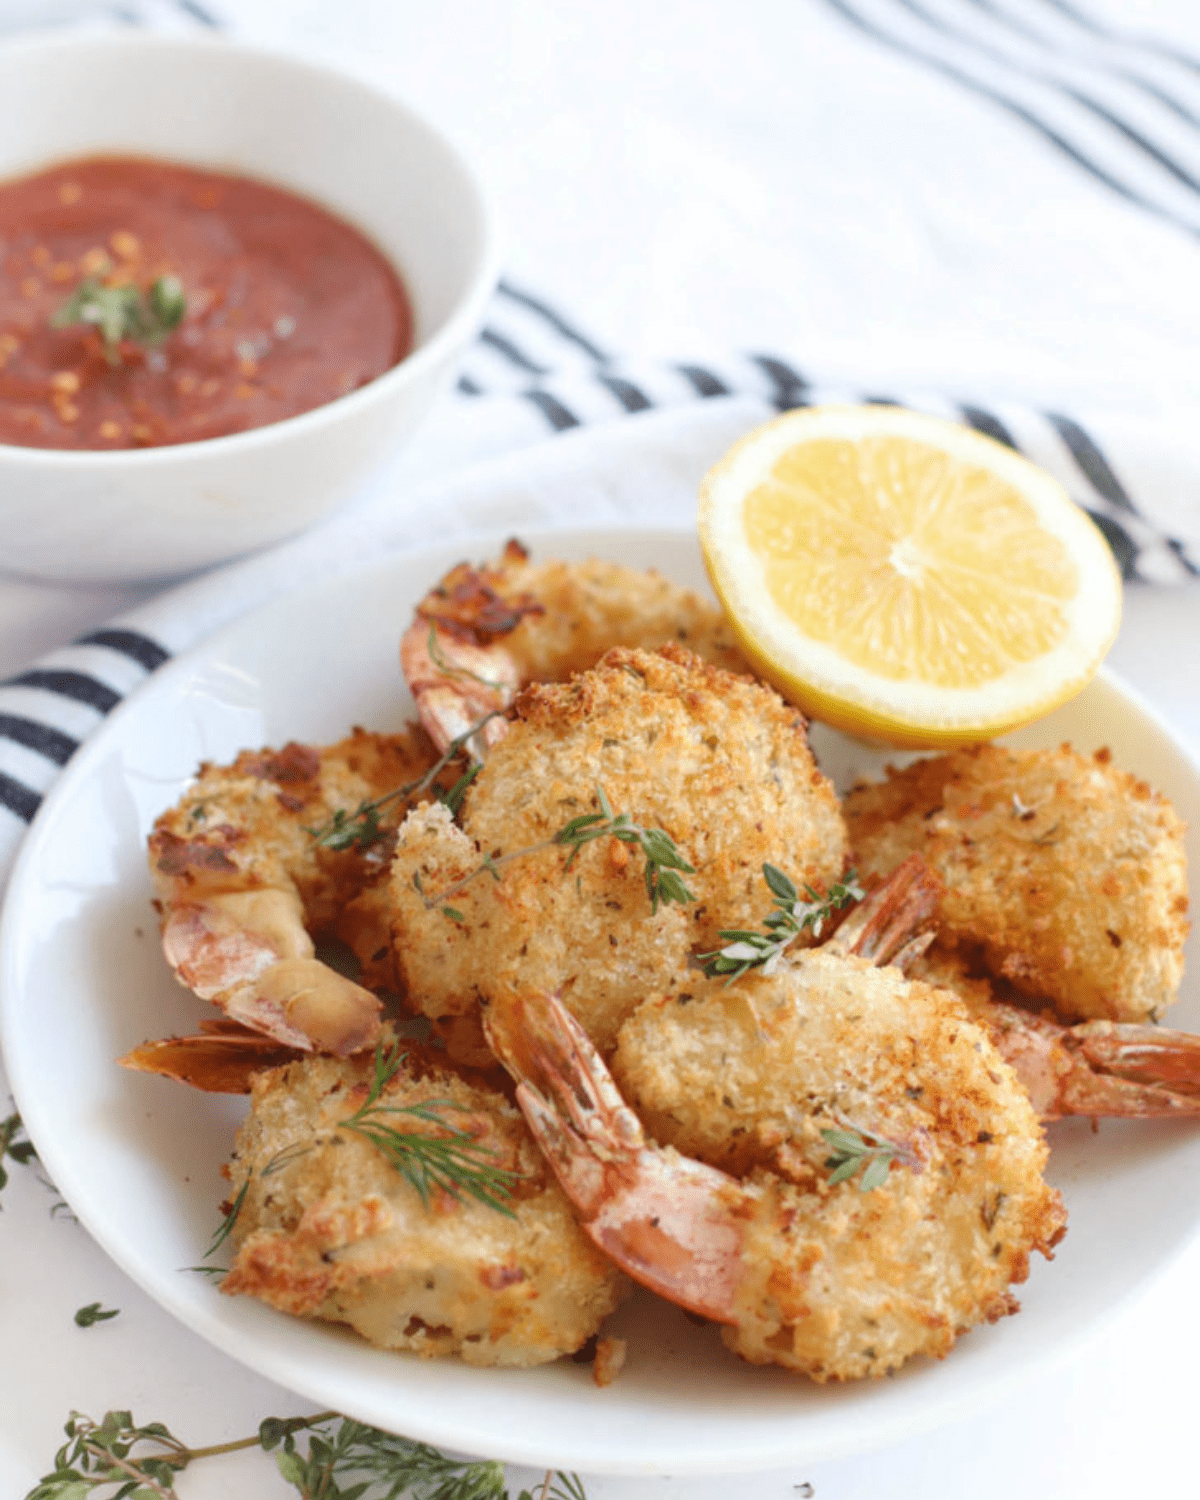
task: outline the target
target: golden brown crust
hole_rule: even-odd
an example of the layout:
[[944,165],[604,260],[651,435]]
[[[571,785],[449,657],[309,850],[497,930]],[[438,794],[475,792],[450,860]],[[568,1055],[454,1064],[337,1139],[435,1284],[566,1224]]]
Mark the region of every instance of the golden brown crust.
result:
[[857,863],[866,874],[884,875],[910,853],[921,853],[945,884],[941,929],[943,943],[970,948],[989,970],[1030,998],[1049,1000],[1065,1022],[1091,1018],[1134,1021],[1158,1017],[1175,998],[1182,975],[1188,906],[1183,824],[1169,803],[1138,779],[1115,768],[1105,750],[1089,759],[1065,745],[1056,750],[1017,752],[993,745],[981,745],[913,763],[901,772],[889,767],[884,783],[856,786],[843,803]]
[[[744,976],[731,985],[703,981],[645,1004],[622,1025],[612,1070],[622,1090],[657,1141],[743,1177],[761,1189],[761,1206],[748,1228],[736,1326],[723,1333],[728,1345],[753,1362],[779,1362],[821,1380],[885,1375],[916,1353],[943,1356],[962,1331],[1013,1309],[1008,1286],[1025,1278],[1032,1249],[1047,1254],[1065,1229],[1061,1199],[1041,1180],[1048,1149],[1025,1091],[956,997],[856,959],[843,959],[816,949],[801,953],[772,977]],[[863,1193],[857,1177],[831,1187],[827,1131],[847,1128],[885,1138],[901,1150],[883,1185]]]
[[227,767],[205,763],[181,800],[157,819],[149,841],[151,871],[163,906],[235,891],[274,890],[294,893],[302,908],[305,926],[312,936],[336,936],[348,943],[364,966],[364,982],[382,987],[394,983],[385,915],[369,892],[385,881],[396,828],[410,804],[399,798],[379,810],[380,838],[369,846],[337,850],[322,846],[312,835],[339,812],[351,816],[362,802],[374,800],[423,776],[435,763],[435,754],[425,733],[416,727],[397,734],[377,734],[357,728],[335,745],[319,748],[292,742],[279,749],[245,750]]
[[[392,880],[395,952],[409,998],[432,1016],[467,1015],[515,990],[558,990],[602,1050],[611,1047],[621,1020],[646,993],[672,983],[693,953],[716,945],[721,927],[756,924],[772,903],[761,873],[764,860],[780,865],[799,883],[828,884],[844,872],[845,835],[834,792],[811,758],[801,716],[769,688],[703,662],[681,647],[654,652],[615,648],[593,669],[562,685],[532,685],[518,697],[516,722],[488,759],[464,805],[460,830],[439,807],[418,809],[400,829]],[[549,841],[573,818],[598,810],[596,787],[602,787],[614,812],[628,813],[639,826],[663,828],[695,871],[683,876],[696,901],[651,907],[641,849],[606,837],[590,843],[575,857]],[[458,885],[488,855],[501,859],[517,850],[537,848],[487,874]]]
[[[683,646],[716,665],[739,673],[747,670],[722,611],[708,599],[663,577],[654,569],[640,570],[597,559],[569,563],[555,559],[531,564],[520,547],[509,546],[499,563],[459,575],[463,585],[475,579],[474,595],[457,615],[486,626],[471,633],[478,642],[501,638],[523,681],[559,681],[593,666],[605,652],[616,645],[653,649],[670,642]],[[508,609],[484,606],[478,585]],[[445,611],[435,617],[446,624]]]
[[[415,1050],[382,1096],[392,1108],[449,1099],[455,1106],[445,1117],[493,1153],[495,1165],[521,1173],[512,1198],[513,1218],[468,1197],[461,1201],[435,1189],[429,1205],[370,1142],[338,1126],[366,1101],[373,1060],[308,1058],[256,1078],[249,1115],[239,1132],[229,1176],[234,1193],[247,1186],[232,1234],[236,1254],[222,1290],[252,1295],[290,1314],[349,1324],[373,1344],[429,1355],[458,1353],[467,1363],[532,1366],[576,1349],[592,1336],[626,1291],[623,1277],[587,1242],[515,1107],[485,1083],[467,1080]],[[391,1117],[396,1128],[421,1134],[436,1134],[436,1127],[413,1117]]]

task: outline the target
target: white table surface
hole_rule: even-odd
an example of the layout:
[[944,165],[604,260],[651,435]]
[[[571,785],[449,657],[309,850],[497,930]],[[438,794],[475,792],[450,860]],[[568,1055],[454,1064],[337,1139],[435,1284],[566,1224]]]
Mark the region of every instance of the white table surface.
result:
[[[851,35],[818,0],[553,3],[548,0],[449,0],[441,9],[374,0],[231,0],[219,10],[244,35],[330,57],[404,93],[453,127],[479,157],[509,223],[511,276],[554,297],[608,345],[677,359],[727,347],[790,349],[828,373],[1071,407],[1076,400],[1141,410],[1178,435],[1200,396],[1200,306],[1196,242],[1140,220],[1108,239],[1081,242],[1073,215],[1086,196],[1012,128],[986,170],[954,147],[954,93],[932,80],[918,92],[895,57],[851,51]],[[1200,1339],[1200,1245],[1080,1351],[971,1418],[891,1449],[791,1472],[730,1480],[589,1480],[589,1500],[786,1500],[810,1492],[826,1500],[1099,1500],[1108,1496],[1190,1497],[1200,1493],[1194,1458],[1193,1352]],[[50,1462],[68,1411],[127,1406],[201,1444],[248,1434],[262,1417],[302,1411],[302,1403],[222,1357],[155,1308],[78,1229],[50,1220],[47,1193],[30,1171],[14,1168],[0,1204],[0,1495],[21,1497]],[[1130,590],[1111,665],[1143,693],[1200,759],[1200,586]],[[147,594],[147,590],[66,590],[0,577],[0,677]],[[261,1453],[210,1461],[179,1480],[182,1500],[293,1495]],[[1200,15],[1189,0],[1093,0],[1091,15],[1153,35],[1156,29],[1200,51]],[[806,27],[847,60],[864,92],[894,110],[894,133],[862,128],[837,76],[806,67]],[[83,1282],[91,1297],[130,1315],[62,1339]],[[36,1264],[42,1235],[48,1263],[67,1267],[59,1283],[18,1280],[13,1268]],[[912,175],[913,155],[936,142],[938,169]],[[18,1255],[7,1228],[19,1219],[25,1239]],[[1033,15],[1036,0],[1013,0],[1014,10]]]

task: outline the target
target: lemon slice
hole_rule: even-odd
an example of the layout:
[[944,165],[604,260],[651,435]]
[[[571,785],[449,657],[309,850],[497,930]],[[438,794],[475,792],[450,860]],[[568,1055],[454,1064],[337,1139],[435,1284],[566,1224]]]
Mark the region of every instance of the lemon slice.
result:
[[807,713],[854,734],[909,747],[935,747],[989,738],[1041,716],[1077,693],[1093,676],[1116,635],[1120,617],[1121,580],[1104,537],[1058,482],[1010,449],[965,427],[895,407],[827,407],[791,412],[751,432],[711,469],[700,486],[699,534],[707,568],[745,654],[756,668]]

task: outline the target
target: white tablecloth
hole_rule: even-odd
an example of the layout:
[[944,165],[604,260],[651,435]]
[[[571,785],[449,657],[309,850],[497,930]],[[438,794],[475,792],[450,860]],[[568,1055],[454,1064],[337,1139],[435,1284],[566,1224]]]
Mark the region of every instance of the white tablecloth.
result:
[[[681,366],[727,374],[758,353],[782,354],[820,386],[899,399],[930,391],[1020,424],[1031,412],[1083,414],[1124,486],[1152,505],[1175,543],[1200,540],[1200,462],[1192,414],[1200,397],[1200,298],[1196,297],[1200,185],[1200,13],[1186,0],[1087,0],[1085,11],[1056,0],[702,0],[553,6],[549,0],[452,0],[433,8],[376,0],[235,0],[98,7],[8,0],[0,23],[112,24],[115,10],[172,28],[202,27],[211,12],[235,34],[336,61],[415,101],[461,138],[491,181],[507,226],[506,283],[569,315],[577,359],[565,360],[563,339],[541,346],[516,296],[496,301],[496,339],[473,349],[463,374],[482,397],[459,392],[330,533],[362,541],[386,523],[397,545],[431,525],[406,506],[419,489],[468,461],[511,451],[551,430],[527,386],[555,387],[581,421],[632,421],[617,385],[596,380],[596,354],[660,405],[683,401],[689,381],[666,378]],[[590,1500],[712,1500],[732,1494],[779,1500],[813,1489],[822,1500],[949,1500],[1197,1494],[1191,1451],[1190,1349],[1200,1331],[1198,1250],[1072,1359],[981,1413],[895,1449],[750,1480],[589,1480]],[[30,1168],[12,1164],[0,1200],[0,1345],[7,1354],[0,1432],[0,1493],[22,1496],[49,1464],[68,1410],[127,1406],[203,1444],[246,1434],[266,1415],[301,1411],[303,1404],[215,1353],[148,1302],[75,1226],[49,1214],[53,1199]],[[208,614],[178,613],[151,589],[69,590],[0,577],[0,677],[127,609],[158,603],[170,650],[270,586],[271,562],[251,576],[233,573],[187,586]],[[1195,583],[1131,586],[1113,662],[1200,756],[1200,591]],[[292,1493],[259,1453],[211,1461],[179,1481],[183,1500]],[[93,1299],[123,1310],[117,1320],[80,1331],[71,1314]]]

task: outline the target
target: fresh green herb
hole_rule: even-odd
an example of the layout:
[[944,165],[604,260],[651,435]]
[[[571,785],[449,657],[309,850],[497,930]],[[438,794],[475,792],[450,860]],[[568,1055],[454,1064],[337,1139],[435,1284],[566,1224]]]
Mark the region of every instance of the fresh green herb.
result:
[[109,285],[95,276],[85,278],[68,299],[51,317],[51,326],[58,328],[79,324],[94,326],[100,334],[106,359],[111,366],[120,364],[120,345],[126,340],[153,346],[159,345],[182,320],[186,311],[186,295],[179,279],[170,275],[157,278],[145,294],[136,284]]
[[[306,1417],[265,1419],[254,1436],[205,1447],[189,1448],[162,1423],[135,1424],[130,1411],[109,1411],[100,1423],[74,1411],[64,1428],[68,1441],[56,1453],[54,1469],[29,1492],[25,1500],[84,1500],[103,1491],[104,1500],[179,1500],[173,1479],[196,1460],[254,1448],[273,1454],[280,1474],[306,1500],[510,1500],[502,1463],[451,1459],[432,1446],[387,1433],[329,1411]],[[578,1476],[550,1471],[541,1487],[537,1500],[587,1500]],[[528,1491],[522,1491],[519,1500],[535,1500]],[[308,1434],[303,1450],[297,1439]]]
[[638,845],[645,856],[644,877],[653,912],[659,905],[674,902],[682,904],[694,901],[695,897],[677,872],[695,873],[695,868],[683,858],[669,835],[659,828],[644,829],[635,824],[628,813],[615,814],[602,788],[595,789],[600,811],[574,818],[549,839],[496,856],[486,854],[479,864],[451,886],[434,896],[426,896],[416,876],[413,882],[429,910],[437,909],[452,920],[463,921],[462,912],[444,904],[482,874],[487,873],[497,882],[501,879],[500,866],[550,848],[568,847],[570,852],[563,869],[568,872],[584,846],[595,839],[611,837],[623,843]]
[[763,919],[764,932],[737,930],[721,930],[718,935],[728,941],[723,948],[698,955],[698,962],[709,977],[727,975],[729,984],[752,968],[761,968],[767,975],[774,971],[787,948],[807,929],[818,937],[833,913],[851,901],[862,900],[865,895],[852,870],[823,896],[810,885],[806,885],[804,900],[788,876],[772,864],[763,863],[763,875],[774,898],[774,910]]
[[74,1322],[81,1327],[90,1327],[100,1322],[112,1319],[119,1315],[119,1309],[104,1309],[98,1301],[78,1308],[74,1315]]
[[848,1128],[822,1129],[821,1134],[831,1149],[831,1154],[825,1161],[826,1168],[830,1169],[829,1185],[834,1186],[848,1180],[861,1170],[862,1174],[858,1186],[862,1192],[870,1191],[886,1182],[892,1163],[898,1160],[916,1168],[919,1163],[913,1153],[903,1146],[871,1132]]
[[23,1133],[23,1126],[19,1113],[13,1113],[0,1123],[0,1191],[8,1184],[8,1172],[4,1165],[4,1159],[6,1155],[20,1165],[27,1165],[36,1159],[36,1152],[32,1143],[26,1139],[18,1139]]
[[565,869],[569,869],[584,845],[597,838],[611,837],[622,843],[639,846],[645,856],[644,877],[653,912],[660,904],[674,902],[684,905],[696,899],[677,872],[695,873],[695,868],[682,857],[670,836],[660,828],[642,828],[634,823],[628,813],[615,814],[602,788],[597,784],[595,791],[600,811],[594,814],[586,814],[572,820],[554,836],[553,843],[571,848]]
[[[383,837],[379,814],[383,808],[396,800],[420,795],[430,787],[444,768],[461,753],[472,737],[502,711],[494,710],[485,715],[452,741],[432,767],[419,778],[372,800],[362,800],[352,814],[338,808],[329,821],[318,828],[304,828],[318,845],[334,850],[342,850],[354,847],[365,849]],[[476,766],[462,775],[442,800],[456,813],[471,782],[482,767]]]
[[[389,1047],[380,1042],[374,1057],[374,1078],[365,1102],[354,1114],[339,1122],[338,1128],[353,1132],[375,1145],[398,1172],[415,1188],[427,1208],[434,1188],[447,1192],[461,1203],[465,1194],[509,1217],[515,1217],[506,1201],[519,1174],[494,1165],[494,1152],[446,1120],[447,1111],[468,1112],[450,1099],[434,1099],[407,1106],[391,1106],[379,1102],[387,1085],[396,1074],[405,1058],[397,1043]],[[436,1136],[397,1130],[388,1119],[403,1116],[439,1127],[444,1133]]]

